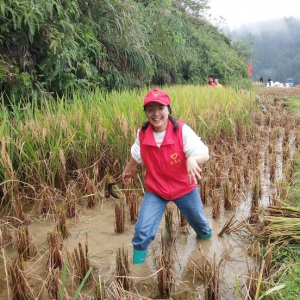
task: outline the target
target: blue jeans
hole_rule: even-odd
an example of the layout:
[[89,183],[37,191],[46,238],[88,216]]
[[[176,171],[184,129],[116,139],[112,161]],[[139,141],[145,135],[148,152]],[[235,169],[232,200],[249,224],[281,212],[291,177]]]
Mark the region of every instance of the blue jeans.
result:
[[[146,191],[145,195],[140,208],[137,222],[135,226],[135,232],[132,241],[134,249],[141,251],[146,251],[155,237],[163,216],[166,207],[169,201],[164,199],[153,193]],[[205,216],[202,202],[197,187],[187,194],[179,198],[172,200],[177,206],[187,221],[197,234],[208,234],[211,230],[210,226]]]

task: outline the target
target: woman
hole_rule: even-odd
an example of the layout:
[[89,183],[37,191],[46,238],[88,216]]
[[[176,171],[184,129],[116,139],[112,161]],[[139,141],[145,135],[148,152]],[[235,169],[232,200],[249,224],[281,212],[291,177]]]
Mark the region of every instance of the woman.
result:
[[213,78],[209,78],[207,85],[207,86],[214,87],[215,87],[215,84]]
[[135,232],[132,240],[133,248],[133,264],[139,264],[143,263],[146,257],[148,247],[155,237],[166,207],[169,201],[173,201],[177,206],[187,221],[197,234],[198,238],[207,239],[212,237],[212,231],[204,213],[203,206],[197,186],[197,179],[201,179],[201,170],[200,166],[209,160],[209,153],[207,147],[189,126],[172,118],[169,95],[165,91],[155,88],[148,92],[144,100],[144,109],[147,120],[138,131],[136,140],[131,149],[132,156],[126,166],[122,174],[123,181],[126,182],[128,176],[139,163],[144,163],[146,168],[146,191],[140,209],[137,222],[135,226]]

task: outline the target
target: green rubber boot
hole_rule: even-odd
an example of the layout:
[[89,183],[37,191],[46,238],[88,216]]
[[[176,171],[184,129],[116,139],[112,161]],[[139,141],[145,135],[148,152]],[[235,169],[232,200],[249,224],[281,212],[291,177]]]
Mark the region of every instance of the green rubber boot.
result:
[[146,258],[147,254],[147,250],[143,251],[138,250],[134,249],[133,252],[133,264],[143,264]]
[[210,233],[206,234],[200,234],[196,235],[199,237],[197,238],[204,239],[210,239],[212,236],[212,231],[210,228]]

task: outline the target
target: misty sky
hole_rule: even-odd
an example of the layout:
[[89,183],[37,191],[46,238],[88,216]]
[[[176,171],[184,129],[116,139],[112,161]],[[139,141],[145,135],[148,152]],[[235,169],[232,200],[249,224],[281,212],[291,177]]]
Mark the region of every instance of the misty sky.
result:
[[214,18],[219,18],[219,16],[223,16],[226,20],[227,25],[229,26],[231,30],[236,29],[242,25],[251,23],[264,21],[266,20],[282,18],[291,16],[300,18],[300,0],[279,1],[275,0],[210,0],[208,5],[212,8],[207,12]]

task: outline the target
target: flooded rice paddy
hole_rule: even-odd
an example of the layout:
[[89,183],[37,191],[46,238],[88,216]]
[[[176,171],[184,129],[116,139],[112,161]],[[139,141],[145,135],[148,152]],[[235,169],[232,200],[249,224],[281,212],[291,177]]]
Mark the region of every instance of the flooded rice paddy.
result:
[[[189,256],[196,260],[202,260],[198,248],[200,246],[209,259],[215,254],[218,262],[227,249],[232,248],[232,252],[226,262],[222,275],[222,281],[226,283],[220,292],[231,299],[235,289],[235,276],[246,276],[244,273],[246,269],[247,263],[253,264],[252,260],[246,258],[245,249],[245,240],[234,234],[218,237],[218,234],[227,220],[236,213],[241,217],[251,207],[245,202],[241,207],[242,211],[230,212],[223,212],[218,220],[213,219],[211,215],[211,207],[207,204],[205,211],[213,231],[213,238],[209,240],[198,240],[195,233],[191,228],[183,234],[178,226],[176,230],[175,249],[173,255],[174,263],[173,267],[174,277],[178,286],[172,299],[197,299],[201,293],[201,283],[188,268]],[[108,286],[115,278],[117,249],[123,246],[128,252],[130,263],[132,258],[132,248],[131,241],[135,226],[126,221],[125,232],[120,234],[115,232],[115,219],[114,200],[110,199],[100,208],[95,208],[86,212],[74,222],[69,221],[70,236],[63,241],[63,251],[66,259],[81,242],[83,246],[87,240],[91,265],[94,266],[94,270]],[[46,238],[48,232],[53,231],[55,222],[50,217],[46,220],[33,220],[29,228],[31,238],[33,243],[37,248],[38,255],[25,263],[25,267],[31,289],[42,290],[47,273],[47,264],[49,247]],[[131,265],[132,271],[132,280],[137,293],[149,299],[157,299],[158,295],[157,288],[157,269],[154,261],[160,253],[160,242],[161,236],[164,232],[164,218],[157,235],[150,247],[146,261],[143,265]],[[0,299],[8,299],[5,270],[2,266],[1,273]],[[11,245],[5,249],[6,260],[12,259],[16,254],[16,249]],[[71,280],[67,283],[68,289],[74,293],[77,287],[75,282]],[[85,287],[84,292],[91,297],[92,287]],[[42,292],[35,299],[48,299],[47,295]],[[173,207],[175,215],[178,211],[171,203],[167,206]],[[69,293],[70,299],[72,299],[72,292]],[[71,268],[70,273],[75,272]]]
[[[180,226],[180,215],[173,203],[167,205],[173,211],[172,226],[172,244],[169,249],[170,257],[169,278],[172,278],[169,299],[238,299],[242,293],[242,299],[249,299],[247,287],[250,271],[258,267],[259,263],[255,255],[249,255],[249,249],[253,249],[253,239],[251,233],[243,223],[251,224],[259,221],[259,216],[255,215],[258,208],[272,204],[285,193],[284,182],[289,180],[293,156],[298,147],[300,138],[297,130],[300,122],[296,117],[291,117],[281,105],[272,101],[266,105],[266,112],[261,112],[258,107],[253,116],[253,124],[248,132],[244,126],[234,128],[230,137],[220,137],[218,141],[210,142],[211,160],[203,169],[203,179],[199,187],[205,207],[205,212],[213,231],[213,237],[209,240],[197,239],[195,232],[187,226]],[[151,243],[145,263],[141,265],[133,265],[131,240],[134,232],[134,222],[130,221],[128,204],[125,205],[125,221],[123,233],[116,233],[115,205],[120,201],[112,197],[99,197],[96,205],[91,208],[82,207],[76,217],[67,219],[66,223],[69,233],[68,237],[60,240],[60,252],[66,267],[64,299],[74,299],[79,285],[74,264],[74,249],[81,245],[86,249],[92,271],[91,279],[85,284],[77,295],[78,299],[161,299],[158,280],[159,270],[158,261],[162,251],[162,242],[166,237],[166,218],[163,219],[155,240]],[[30,239],[36,250],[36,255],[25,261],[22,275],[30,297],[25,299],[55,299],[49,296],[49,271],[52,267],[49,263],[49,242],[47,235],[55,230],[57,222],[53,214],[39,215],[38,210],[38,203],[25,204],[24,208],[27,220]],[[12,292],[8,287],[8,264],[19,255],[15,241],[16,232],[7,216],[2,216],[1,221],[2,242],[0,262],[0,299],[11,299]],[[210,266],[217,266],[214,270],[218,272],[217,296],[209,298],[205,291],[207,287],[199,277],[193,261],[201,265],[205,258]],[[121,247],[128,256],[130,270],[126,276],[130,282],[130,291],[123,290],[116,286],[117,277],[116,254]],[[100,285],[106,291],[105,296],[95,296],[95,285]],[[57,280],[57,288],[61,290],[63,278],[61,268]],[[229,221],[231,230],[219,235]],[[141,200],[142,196],[139,189],[138,204]],[[126,199],[126,190],[122,199]]]

